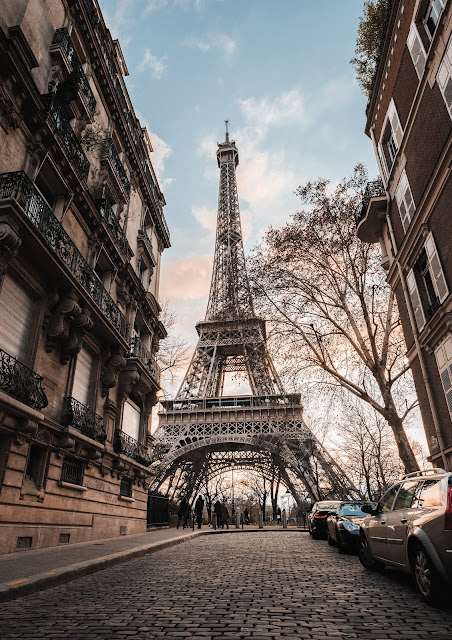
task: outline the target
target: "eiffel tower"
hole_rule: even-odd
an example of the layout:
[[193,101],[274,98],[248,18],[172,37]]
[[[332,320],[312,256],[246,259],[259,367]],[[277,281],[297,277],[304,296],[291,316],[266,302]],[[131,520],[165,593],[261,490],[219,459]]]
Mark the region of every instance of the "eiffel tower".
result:
[[[285,392],[267,348],[265,320],[256,315],[246,268],[242,236],[236,178],[239,157],[235,140],[230,140],[227,120],[225,142],[218,143],[217,158],[220,174],[215,254],[210,292],[205,319],[196,325],[199,340],[184,379],[174,400],[163,401],[154,443],[154,454],[157,458],[152,467],[155,476],[150,490],[158,490],[164,482],[175,483],[188,495],[198,493],[202,479],[213,477],[234,464],[236,469],[253,469],[268,477],[272,464],[280,469],[283,482],[300,505],[303,495],[313,500],[329,497],[345,499],[360,496],[349,480],[304,422],[299,394],[289,394]],[[226,373],[247,374],[252,394],[231,397],[223,395]]]

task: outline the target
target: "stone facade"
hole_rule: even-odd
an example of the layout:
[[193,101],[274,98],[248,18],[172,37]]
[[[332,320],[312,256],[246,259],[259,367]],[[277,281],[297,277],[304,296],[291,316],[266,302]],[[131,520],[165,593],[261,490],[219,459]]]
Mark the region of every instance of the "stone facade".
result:
[[366,133],[372,139],[382,180],[369,184],[361,208],[356,212],[357,234],[364,242],[380,242],[383,265],[388,272],[387,278],[397,297],[409,360],[412,370],[430,453],[430,459],[434,466],[452,469],[452,239],[449,223],[452,183],[450,168],[452,160],[452,2],[448,0],[392,0],[389,4],[381,55],[368,105]]
[[161,252],[169,246],[169,233],[163,213],[164,199],[151,164],[152,144],[136,117],[123,80],[128,71],[118,41],[113,41],[95,0],[19,0],[2,3],[0,18],[0,364],[0,552],[65,544],[145,531],[150,457],[150,417],[159,389],[159,370],[156,359],[159,343],[167,334],[159,318],[159,284]]

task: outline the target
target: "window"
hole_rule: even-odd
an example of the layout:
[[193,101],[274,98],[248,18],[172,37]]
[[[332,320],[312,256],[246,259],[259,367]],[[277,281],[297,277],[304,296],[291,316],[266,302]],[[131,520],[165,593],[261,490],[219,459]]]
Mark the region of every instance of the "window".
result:
[[140,266],[139,277],[144,289],[147,290],[150,280],[150,270],[146,264],[145,262],[141,262]]
[[429,0],[429,1],[425,16],[424,21],[427,33],[431,39],[432,39],[439,21],[441,12],[443,7],[443,3],[442,0]]
[[72,484],[81,485],[83,484],[83,466],[81,462],[77,460],[69,458],[65,458],[63,461],[61,475],[61,482],[64,482]]
[[91,376],[93,365],[93,357],[86,349],[82,348],[77,356],[72,391],[72,397],[79,401],[83,405],[88,406],[89,402],[89,396],[91,385]]
[[452,37],[448,44],[437,74],[437,81],[450,115],[452,116]]
[[0,293],[0,348],[19,360],[26,360],[27,342],[32,324],[34,303],[33,300],[19,283],[6,273]]
[[450,414],[452,415],[452,337],[450,334],[437,348],[435,351],[435,356],[446,399]]
[[426,55],[425,50],[420,37],[415,22],[411,26],[407,41],[407,45],[417,74],[419,79],[422,77],[424,71],[426,59]]
[[387,116],[378,150],[383,167],[387,178],[389,174],[402,141],[403,135],[403,131],[393,99],[392,99],[389,106]]
[[403,483],[398,494],[393,507],[394,510],[410,508],[417,508],[419,505],[419,497],[420,491],[422,487],[422,482],[416,480],[412,480],[407,482]]
[[406,278],[408,289],[418,330],[422,330],[426,322],[433,314],[441,303],[445,300],[448,295],[448,289],[435,243],[432,235],[430,232],[424,244],[424,248],[414,268],[409,271]]
[[415,205],[405,169],[404,169],[399,180],[395,193],[395,197],[398,207],[404,231],[406,232],[415,211]]
[[132,484],[131,480],[124,478],[122,478],[120,484],[120,496],[131,498],[132,496]]
[[139,441],[140,429],[141,415],[141,411],[139,407],[129,399],[125,402],[124,406],[122,426],[122,431],[131,437],[138,441]]
[[72,197],[72,193],[62,176],[50,160],[46,158],[40,169],[38,174],[35,179],[35,185],[50,207],[60,221],[64,212],[69,204]]
[[445,505],[446,499],[445,501],[446,496],[442,486],[442,478],[440,479],[431,479],[425,480],[420,497],[420,502],[422,507],[431,507]]
[[35,485],[37,489],[41,489],[43,487],[46,468],[47,456],[47,451],[45,448],[35,444],[30,446],[25,475],[25,479],[30,481]]
[[397,484],[388,491],[382,498],[379,503],[379,512],[385,513],[391,510],[396,494],[401,484]]

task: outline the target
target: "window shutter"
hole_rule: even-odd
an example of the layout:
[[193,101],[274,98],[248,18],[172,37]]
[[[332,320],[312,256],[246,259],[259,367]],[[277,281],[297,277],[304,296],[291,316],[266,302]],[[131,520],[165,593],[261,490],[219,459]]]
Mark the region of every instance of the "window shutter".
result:
[[140,427],[141,411],[134,405],[130,401],[126,401],[124,405],[123,417],[122,426],[122,431],[133,438],[138,441],[139,439]]
[[387,182],[388,174],[388,169],[385,156],[384,153],[381,142],[378,145],[378,153],[383,174],[384,181]]
[[27,340],[31,326],[32,321],[34,304],[33,300],[21,286],[12,278],[6,273],[0,295],[0,348],[19,360],[23,360],[26,352]]
[[415,68],[419,79],[422,77],[424,71],[426,58],[426,54],[421,40],[418,33],[415,23],[414,22],[411,26],[409,34],[407,41],[407,45],[409,49],[412,59]]
[[452,416],[452,340],[449,335],[448,338],[436,349],[435,353],[438,369],[442,383],[448,407]]
[[448,64],[448,60],[444,59],[439,69],[437,76],[437,82],[442,94],[446,105],[450,113],[452,112],[452,81],[450,68],[450,64]]
[[92,368],[93,364],[93,358],[89,352],[82,348],[77,356],[73,385],[72,396],[81,403],[86,406],[88,405]]
[[409,226],[411,220],[414,214],[415,208],[414,200],[411,191],[405,169],[403,170],[395,192],[395,196],[398,207],[404,231],[406,232]]
[[421,331],[425,324],[425,317],[414,273],[412,269],[408,273],[406,278],[408,290],[412,305],[416,323],[418,330]]
[[429,268],[435,290],[436,293],[440,302],[444,301],[448,294],[448,289],[438,254],[435,243],[433,239],[432,233],[429,233],[425,243],[425,248],[429,264]]
[[388,112],[388,116],[390,121],[391,127],[395,141],[399,150],[402,140],[403,136],[403,131],[398,115],[395,105],[394,101],[392,98],[389,108]]

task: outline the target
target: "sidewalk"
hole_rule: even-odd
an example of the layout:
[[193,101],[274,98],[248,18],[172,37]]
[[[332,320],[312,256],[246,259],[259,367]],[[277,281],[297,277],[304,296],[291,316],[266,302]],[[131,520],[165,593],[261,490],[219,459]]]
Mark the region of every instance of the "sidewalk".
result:
[[200,535],[210,533],[211,529],[191,530],[164,527],[138,535],[117,537],[75,544],[12,553],[0,556],[0,603],[58,585],[88,574],[101,570],[109,566],[127,561],[191,539]]
[[125,562],[134,558],[149,554],[202,535],[244,532],[273,531],[305,531],[305,530],[291,527],[285,530],[280,527],[266,526],[264,530],[250,524],[243,529],[234,528],[215,530],[204,525],[203,530],[162,527],[142,534],[118,537],[62,546],[10,553],[0,556],[0,603],[55,586],[101,570],[109,566]]

